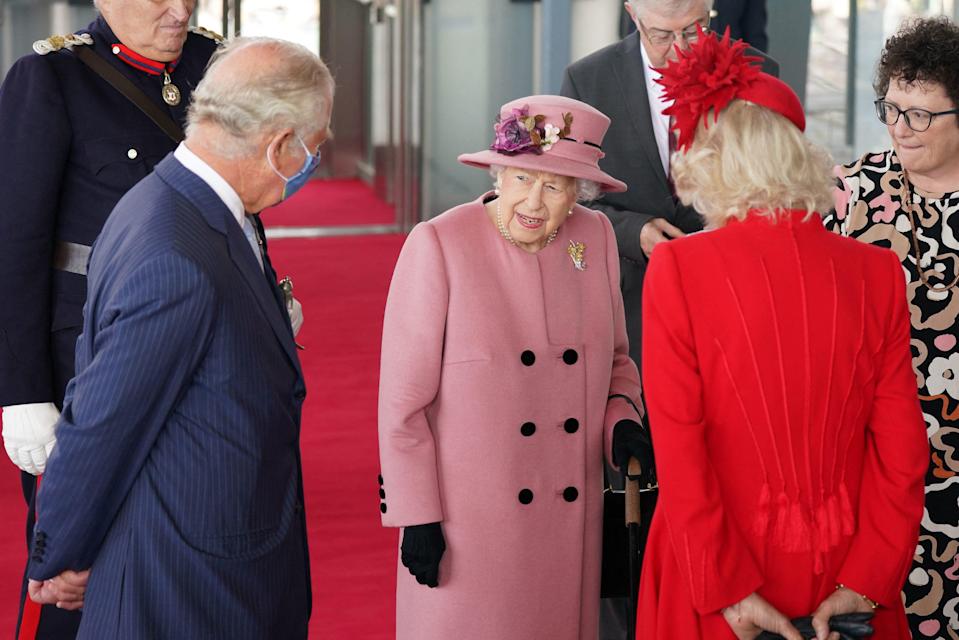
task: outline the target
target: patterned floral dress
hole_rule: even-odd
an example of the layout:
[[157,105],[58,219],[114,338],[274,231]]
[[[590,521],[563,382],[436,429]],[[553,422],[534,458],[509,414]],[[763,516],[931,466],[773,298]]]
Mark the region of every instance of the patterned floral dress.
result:
[[[913,565],[903,595],[910,626],[915,639],[959,640],[959,457],[959,350],[956,343],[959,332],[959,285],[948,289],[959,273],[959,190],[949,193],[927,193],[913,187],[907,192],[903,192],[902,168],[894,151],[867,154],[855,162],[837,168],[836,210],[825,218],[826,227],[840,234],[892,249],[900,258],[907,281],[907,294],[911,309],[913,365],[930,445],[930,463],[926,480],[926,506]],[[917,268],[913,226],[908,209],[902,207],[903,197],[912,199],[918,251],[927,282],[939,292],[924,284]]]

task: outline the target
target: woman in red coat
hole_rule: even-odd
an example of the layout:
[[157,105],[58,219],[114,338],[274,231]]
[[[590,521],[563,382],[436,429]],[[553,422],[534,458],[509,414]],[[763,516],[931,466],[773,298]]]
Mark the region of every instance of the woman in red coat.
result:
[[803,138],[804,115],[797,97],[785,84],[751,67],[740,45],[705,37],[663,72],[682,151],[674,155],[673,174],[679,197],[705,215],[708,231],[660,245],[653,254],[645,280],[643,372],[661,493],[650,534],[639,594],[637,639],[752,639],[765,629],[795,640],[803,637],[787,619],[813,614],[818,640],[831,639],[827,621],[836,614],[874,611],[875,637],[887,640],[910,638],[899,594],[917,542],[928,453],[912,368],[903,271],[893,252],[835,236],[824,229],[818,212],[831,206],[829,161]]

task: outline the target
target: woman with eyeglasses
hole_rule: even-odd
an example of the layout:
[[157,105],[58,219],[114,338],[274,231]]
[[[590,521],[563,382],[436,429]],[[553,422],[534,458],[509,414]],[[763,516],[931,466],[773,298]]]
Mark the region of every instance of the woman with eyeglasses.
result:
[[931,448],[925,493],[925,509],[918,546],[904,589],[906,612],[914,638],[947,637],[947,629],[958,630],[956,587],[959,570],[959,352],[959,158],[959,26],[944,16],[910,21],[887,41],[878,67],[875,87],[880,98],[875,102],[878,118],[887,126],[892,148],[881,152],[869,153],[853,163],[837,168],[836,213],[826,218],[826,226],[843,235],[892,249],[901,261],[910,309],[912,361]]

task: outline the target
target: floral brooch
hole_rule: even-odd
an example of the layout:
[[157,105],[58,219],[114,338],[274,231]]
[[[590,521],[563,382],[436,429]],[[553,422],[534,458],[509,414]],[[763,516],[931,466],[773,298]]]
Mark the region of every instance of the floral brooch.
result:
[[577,242],[571,240],[567,248],[567,252],[571,258],[575,268],[580,271],[585,271],[587,266],[584,255],[586,247],[585,243]]
[[532,153],[538,155],[550,150],[560,139],[569,136],[573,117],[571,113],[563,113],[563,128],[551,123],[546,123],[546,116],[540,114],[530,115],[528,105],[518,109],[512,109],[512,116],[504,119],[500,115],[494,125],[495,139],[489,149],[505,155],[515,155],[525,153]]

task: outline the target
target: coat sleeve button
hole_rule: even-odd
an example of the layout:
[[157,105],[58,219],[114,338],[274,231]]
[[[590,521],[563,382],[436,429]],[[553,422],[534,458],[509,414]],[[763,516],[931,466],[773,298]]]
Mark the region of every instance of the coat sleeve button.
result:
[[565,501],[570,502],[574,502],[578,497],[578,490],[574,487],[567,487],[563,492],[563,497]]
[[573,349],[567,349],[563,354],[563,361],[568,365],[574,365],[578,360],[578,353]]
[[535,423],[531,422],[527,422],[522,425],[520,430],[522,435],[526,437],[532,436],[536,432],[536,427]]
[[520,503],[526,505],[530,504],[533,500],[533,492],[528,489],[522,489],[518,495],[518,499]]
[[381,513],[385,514],[387,511],[387,506],[385,503],[381,503],[380,505],[380,509]]
[[574,418],[570,418],[565,421],[564,426],[565,431],[569,434],[573,434],[577,432],[579,428],[579,421]]
[[378,477],[377,475],[378,483],[381,487],[384,483],[384,481],[382,475],[378,475]]
[[386,497],[386,491],[381,488],[379,491],[379,496],[381,499],[385,499]]
[[533,365],[535,362],[535,354],[529,350],[524,350],[521,355],[521,360],[522,364],[528,367]]

